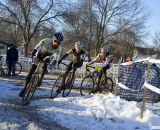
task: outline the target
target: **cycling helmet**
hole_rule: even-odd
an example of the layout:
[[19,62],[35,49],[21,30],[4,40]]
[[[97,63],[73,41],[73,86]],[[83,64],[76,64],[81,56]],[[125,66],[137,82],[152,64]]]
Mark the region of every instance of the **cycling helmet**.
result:
[[108,48],[107,47],[103,47],[102,49],[101,47],[101,52],[103,52],[107,53],[108,52]]
[[78,48],[82,49],[83,47],[83,43],[79,41],[78,40],[75,44],[75,48]]
[[54,35],[59,42],[62,42],[64,38],[62,33],[58,32],[57,31]]

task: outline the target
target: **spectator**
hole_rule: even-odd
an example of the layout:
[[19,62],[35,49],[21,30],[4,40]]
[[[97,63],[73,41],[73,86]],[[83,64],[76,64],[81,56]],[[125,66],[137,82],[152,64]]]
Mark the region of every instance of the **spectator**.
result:
[[126,62],[128,62],[132,61],[131,57],[128,56],[126,59]]
[[8,76],[11,76],[11,71],[14,77],[15,75],[15,67],[16,63],[18,60],[18,51],[12,43],[10,46],[10,47],[7,52],[6,62],[8,67]]

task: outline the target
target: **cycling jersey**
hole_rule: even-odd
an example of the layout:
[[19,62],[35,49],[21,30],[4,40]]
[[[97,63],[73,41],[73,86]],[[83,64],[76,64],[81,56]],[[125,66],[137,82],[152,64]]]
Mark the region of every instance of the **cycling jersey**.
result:
[[44,38],[46,39],[43,39],[38,43],[34,49],[36,49],[37,50],[36,55],[35,63],[36,61],[37,63],[37,60],[41,59],[37,57],[42,57],[42,59],[47,56],[50,60],[54,59],[58,59],[61,52],[61,48],[60,44],[57,48],[53,48],[51,42],[52,44],[52,39],[48,38]]
[[71,56],[71,60],[74,62],[82,62],[85,58],[85,52],[81,49],[82,50],[78,53],[77,53],[75,48],[70,50],[66,53]]
[[112,55],[109,55],[103,59],[101,59],[100,54],[98,54],[95,59],[90,62],[90,64],[94,63],[98,61],[101,61],[102,63],[102,67],[104,67],[108,65],[111,67],[112,63]]
[[63,56],[60,61],[61,61],[68,56],[70,56],[71,61],[75,63],[79,63],[82,62],[83,63],[84,58],[85,60],[85,53],[82,49],[79,53],[77,53],[75,48],[70,50],[64,55]]

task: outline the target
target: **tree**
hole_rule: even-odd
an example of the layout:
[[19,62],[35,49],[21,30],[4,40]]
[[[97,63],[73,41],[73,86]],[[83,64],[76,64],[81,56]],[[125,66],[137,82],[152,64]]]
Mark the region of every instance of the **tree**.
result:
[[66,30],[67,40],[67,41],[72,43],[78,40],[82,41],[84,43],[85,47],[88,50],[89,54],[91,49],[92,35],[93,37],[92,32],[93,25],[91,23],[93,22],[92,15],[90,14],[92,10],[91,9],[92,7],[90,1],[92,0],[84,1],[83,0],[81,1],[75,5],[71,7],[66,11],[64,13],[64,21],[67,26]]
[[[103,44],[107,42],[108,45],[109,41],[109,40],[112,36],[122,32],[126,30],[127,29],[131,29],[138,25],[139,24],[143,24],[146,19],[147,18],[145,12],[144,14],[144,9],[140,4],[138,0],[132,0],[134,1],[126,0],[94,0],[95,6],[94,4],[95,8],[94,9],[97,15],[96,16],[97,21],[96,28],[96,53],[95,51],[96,55],[99,51],[101,46],[103,46]],[[117,22],[121,20],[123,20],[124,21],[120,23],[122,24],[120,24]]]
[[[144,28],[145,20],[146,22],[148,13],[142,5],[141,5],[139,0],[132,0],[134,1],[126,0],[91,0],[85,1],[87,0],[80,0],[82,1],[78,1],[78,5],[73,6],[66,12],[65,13],[65,23],[68,25],[69,29],[67,27],[68,32],[66,33],[70,34],[69,37],[76,39],[81,39],[88,43],[88,47],[87,48],[89,52],[93,47],[95,50],[95,55],[99,54],[100,49],[102,46],[110,44],[116,35],[123,32],[127,30],[134,32],[136,36],[140,35],[141,30]],[[136,34],[138,31],[138,35]]]
[[20,32],[22,36],[23,50],[24,55],[27,56],[28,48],[34,35],[39,31],[44,24],[48,24],[52,19],[56,19],[63,14],[56,8],[61,4],[55,1],[57,0],[47,0],[44,2],[40,2],[36,0],[9,0],[5,3],[6,2],[0,2],[0,7],[2,11],[1,12],[0,17],[1,21],[14,25]]
[[155,38],[153,39],[154,47],[158,50],[160,50],[160,32],[158,32],[155,34]]

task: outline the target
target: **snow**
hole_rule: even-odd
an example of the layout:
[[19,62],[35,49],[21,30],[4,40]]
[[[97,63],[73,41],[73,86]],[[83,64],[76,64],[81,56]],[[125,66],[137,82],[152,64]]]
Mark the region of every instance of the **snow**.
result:
[[[41,120],[44,120],[53,125],[54,125],[53,121],[59,125],[63,128],[71,130],[133,130],[137,129],[142,130],[156,129],[160,128],[160,113],[159,111],[160,103],[154,104],[155,105],[148,104],[144,114],[144,118],[140,120],[140,104],[133,101],[126,101],[112,94],[105,95],[103,94],[96,94],[84,96],[81,96],[79,92],[73,92],[67,97],[61,97],[61,95],[54,99],[50,99],[50,93],[51,89],[42,87],[37,90],[34,96],[35,97],[28,106],[21,106],[21,98],[17,96],[19,92],[22,88],[22,86],[17,86],[13,81],[11,82],[8,80],[0,80],[0,129],[6,130],[11,129],[17,130],[21,129],[38,130],[42,129],[46,129],[39,125],[37,123],[44,125]],[[48,126],[49,129],[53,129],[53,127]],[[52,82],[46,80],[45,82],[49,82],[51,84]],[[32,119],[28,119],[31,115]]]

